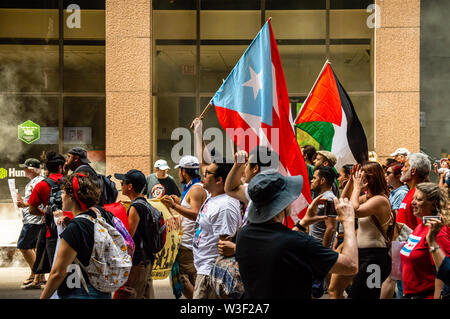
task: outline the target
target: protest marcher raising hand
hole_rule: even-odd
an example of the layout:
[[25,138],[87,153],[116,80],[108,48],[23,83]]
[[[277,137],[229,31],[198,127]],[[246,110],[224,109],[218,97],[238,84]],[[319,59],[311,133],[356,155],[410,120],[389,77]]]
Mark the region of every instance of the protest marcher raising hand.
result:
[[[437,243],[436,239],[441,230],[444,225],[444,222],[437,219],[431,219],[425,224],[429,227],[429,231],[426,238],[428,243],[429,243],[430,247],[436,247],[431,252],[430,250],[437,272],[437,279],[443,281],[446,286],[450,286],[450,258],[446,256],[440,247]],[[448,291],[446,295],[448,297]]]
[[[344,226],[346,240],[341,255],[326,247],[306,233],[306,229],[298,223],[296,227],[301,231],[294,231],[283,225],[283,221],[290,212],[290,205],[300,195],[304,181],[301,176],[286,177],[276,171],[257,174],[249,184],[248,191],[252,204],[249,210],[249,224],[238,232],[236,242],[236,259],[239,263],[239,269],[245,290],[244,298],[252,299],[257,298],[282,298],[311,299],[313,278],[323,280],[329,272],[351,275],[357,273],[357,249],[354,228],[354,211],[348,201],[333,199],[340,220]],[[281,280],[275,273],[281,273],[290,280]],[[303,223],[307,227],[308,216]],[[317,199],[314,205],[319,204],[321,199]]]
[[[293,230],[296,231],[300,231],[304,229],[308,229],[309,225],[311,225],[320,221],[323,221],[329,217],[325,216],[317,216],[317,210],[319,205],[327,202],[327,199],[323,198],[322,199],[322,194],[318,196],[312,201],[307,210],[304,217],[294,226]],[[300,226],[302,227],[297,227]]]
[[369,299],[379,299],[381,288],[367,286],[368,277],[372,273],[366,268],[373,264],[380,266],[381,276],[381,283],[391,274],[391,260],[388,254],[388,244],[385,239],[386,234],[389,226],[393,221],[390,203],[388,197],[389,192],[381,165],[376,162],[366,162],[361,165],[355,165],[352,169],[350,179],[345,188],[342,197],[348,197],[351,193],[350,200],[352,205],[355,210],[355,217],[358,218],[358,234],[357,238],[359,257],[359,272],[353,281],[352,290],[352,298]]

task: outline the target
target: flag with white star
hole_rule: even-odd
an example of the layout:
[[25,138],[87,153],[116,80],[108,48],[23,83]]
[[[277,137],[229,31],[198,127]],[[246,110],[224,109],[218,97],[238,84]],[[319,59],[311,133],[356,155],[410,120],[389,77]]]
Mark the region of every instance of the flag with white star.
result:
[[[220,124],[236,144],[238,148],[249,152],[258,145],[267,147],[278,154],[280,161],[279,170],[282,174],[292,176],[302,175],[304,180],[302,194],[291,206],[292,218],[289,222],[290,226],[300,218],[302,218],[311,199],[307,169],[295,135],[289,99],[279,54],[269,19],[262,28],[211,100],[211,104],[215,106],[216,111]],[[235,129],[232,135],[226,129]]]

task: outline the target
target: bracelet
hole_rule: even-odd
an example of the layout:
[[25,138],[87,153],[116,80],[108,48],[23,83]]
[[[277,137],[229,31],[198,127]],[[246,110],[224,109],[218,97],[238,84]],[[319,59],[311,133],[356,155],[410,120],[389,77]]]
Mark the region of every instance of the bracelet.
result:
[[430,246],[429,249],[430,253],[432,253],[441,248],[439,247],[441,246],[437,245],[435,246]]
[[307,231],[307,229],[300,224],[300,221],[299,221],[295,224],[295,228],[296,227],[301,231],[306,233]]

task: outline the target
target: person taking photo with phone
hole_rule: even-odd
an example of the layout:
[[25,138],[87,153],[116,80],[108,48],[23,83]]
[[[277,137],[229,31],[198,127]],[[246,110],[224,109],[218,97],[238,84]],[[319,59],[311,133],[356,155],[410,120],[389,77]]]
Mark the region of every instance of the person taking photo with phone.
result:
[[412,203],[414,216],[422,220],[422,222],[414,230],[400,252],[400,256],[402,264],[402,276],[404,292],[403,298],[408,299],[439,299],[444,285],[442,281],[436,278],[436,269],[431,255],[438,249],[442,250],[446,256],[450,256],[450,227],[444,226],[435,237],[437,239],[428,241],[427,236],[429,232],[429,219],[434,219],[441,220],[447,223],[446,213],[447,209],[447,200],[443,191],[437,184],[431,183],[420,183],[416,187]]

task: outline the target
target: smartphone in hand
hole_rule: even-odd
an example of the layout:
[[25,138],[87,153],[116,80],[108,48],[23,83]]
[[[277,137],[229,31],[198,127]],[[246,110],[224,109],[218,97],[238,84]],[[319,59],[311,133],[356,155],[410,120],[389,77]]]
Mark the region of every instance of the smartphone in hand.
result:
[[326,203],[325,204],[325,215],[328,217],[336,218],[337,216],[337,212],[335,208],[335,205],[333,199],[328,199]]
[[433,220],[433,219],[437,220],[442,221],[442,219],[440,215],[436,215],[438,216],[423,216],[423,224],[426,224],[429,220]]

